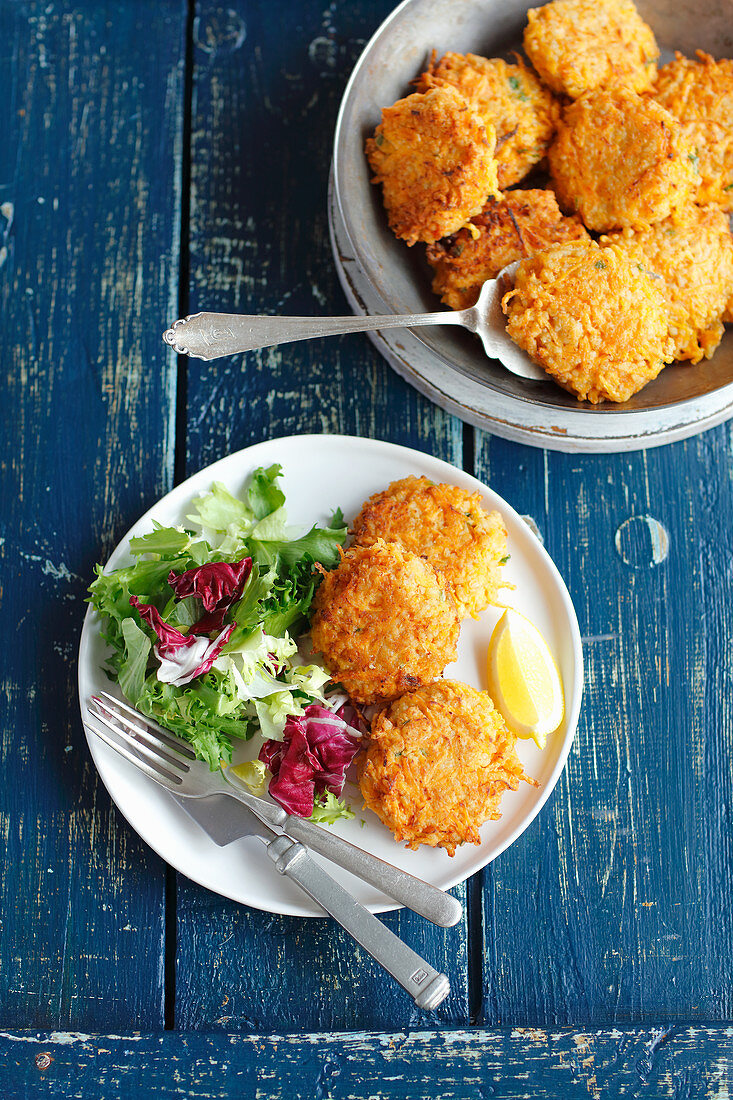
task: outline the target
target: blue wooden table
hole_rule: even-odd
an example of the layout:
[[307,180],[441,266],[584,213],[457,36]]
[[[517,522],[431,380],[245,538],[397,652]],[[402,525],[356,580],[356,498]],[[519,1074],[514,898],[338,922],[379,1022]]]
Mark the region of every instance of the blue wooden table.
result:
[[[347,312],[330,253],[325,205],[333,128],[345,82],[366,40],[391,8],[391,0],[229,0],[221,7],[211,0],[0,0],[0,246],[2,659],[0,1013],[0,1095],[4,1097],[472,1097],[728,1096],[733,1052],[733,909],[730,904],[733,800],[731,654],[733,464],[729,426],[683,443],[628,455],[578,457],[530,449],[475,431],[431,405],[393,374],[362,335],[296,345],[212,364],[178,361],[159,336],[168,321],[197,309],[308,314]],[[230,451],[283,434],[342,431],[405,443],[469,469],[534,520],[570,588],[583,632],[587,682],[582,718],[566,771],[542,814],[506,853],[460,889],[467,917],[455,930],[439,931],[407,911],[389,915],[386,923],[452,977],[452,995],[434,1016],[423,1016],[331,922],[277,917],[236,906],[166,868],[115,811],[93,768],[82,731],[75,688],[77,646],[92,569],[140,514],[175,483]]]

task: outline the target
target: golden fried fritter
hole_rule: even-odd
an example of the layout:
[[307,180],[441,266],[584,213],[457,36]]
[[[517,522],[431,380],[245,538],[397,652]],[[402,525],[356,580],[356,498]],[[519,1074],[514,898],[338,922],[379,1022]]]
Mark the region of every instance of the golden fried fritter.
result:
[[365,704],[392,699],[438,677],[448,663],[456,658],[459,621],[455,603],[432,567],[416,555],[399,546],[379,540],[373,546],[353,548],[347,551],[338,567],[325,575],[314,597],[311,633],[313,648],[322,653],[326,665],[335,680],[340,682],[354,701]]
[[426,560],[443,580],[454,599],[460,616],[475,616],[495,600],[501,582],[501,565],[507,554],[507,532],[500,513],[485,511],[479,493],[444,484],[437,485],[425,478],[411,476],[388,485],[388,489],[374,495],[365,502],[353,525],[355,545],[370,546],[380,539],[395,543]]
[[648,89],[657,74],[655,62],[659,52],[652,29],[641,19],[632,0],[555,0],[545,5],[528,11],[528,22],[524,32],[524,45],[526,53],[543,80],[554,91],[576,98],[585,92],[613,84],[622,84],[637,92]]
[[459,310],[476,304],[483,281],[494,278],[505,266],[550,246],[576,239],[587,239],[588,235],[578,215],[564,216],[560,211],[554,193],[549,190],[508,191],[501,201],[490,199],[481,213],[470,221],[471,228],[465,227],[452,236],[428,246],[426,256],[435,273],[431,289],[450,307]]
[[716,206],[702,207],[691,204],[673,216],[642,230],[627,229],[601,239],[601,244],[615,243],[633,260],[661,278],[669,312],[669,331],[674,343],[674,358],[697,363],[712,356],[724,333],[722,320],[728,302],[733,296],[733,240],[727,215]]
[[677,52],[675,60],[661,68],[652,94],[681,124],[683,135],[697,157],[701,183],[698,200],[702,204],[714,203],[727,210],[733,210],[733,60],[716,61],[708,54],[698,50],[697,61],[685,58]]
[[439,681],[402,697],[378,714],[373,722],[369,746],[360,766],[360,787],[366,804],[396,836],[414,850],[421,844],[445,848],[452,857],[457,846],[465,842],[480,844],[479,828],[485,821],[499,818],[501,798],[506,789],[516,790],[522,780],[535,784],[525,775],[514,746],[516,741],[486,693],[454,681]]
[[680,126],[671,114],[653,100],[622,88],[614,88],[585,94],[565,109],[556,139],[549,151],[549,163],[559,202],[564,209],[579,213],[587,228],[601,232],[628,226],[642,226],[662,219],[694,197],[699,184],[699,178],[690,146],[682,137]]
[[497,166],[494,158],[495,133],[453,87],[435,87],[424,94],[415,93],[382,110],[382,121],[366,144],[366,152],[374,175],[373,182],[382,184],[384,203],[393,233],[411,246],[418,241],[431,242],[455,231],[481,210],[488,196],[497,192]]
[[659,373],[663,366],[672,359],[668,334],[668,315],[663,292],[639,264],[632,261],[617,244],[603,248],[591,240],[553,247],[522,262],[517,270],[514,289],[505,296],[501,305],[508,316],[507,333],[562,386],[595,404],[602,400],[625,401]]
[[496,159],[498,167],[498,186],[502,189],[520,181],[545,155],[559,120],[559,107],[553,95],[519,59],[515,65],[500,59],[488,59],[472,54],[447,53],[421,76],[417,85],[418,91],[424,92],[433,87],[452,86],[460,92],[488,126],[493,126],[496,133]]

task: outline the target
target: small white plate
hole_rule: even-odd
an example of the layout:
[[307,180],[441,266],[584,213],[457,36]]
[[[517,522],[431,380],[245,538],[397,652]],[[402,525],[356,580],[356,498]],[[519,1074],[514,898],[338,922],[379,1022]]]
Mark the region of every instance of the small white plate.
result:
[[[505,590],[506,602],[524,612],[541,630],[555,656],[562,675],[566,701],[565,721],[542,752],[531,741],[519,740],[517,749],[527,772],[540,782],[537,789],[524,784],[518,791],[504,794],[502,819],[483,825],[481,845],[463,845],[451,859],[444,851],[423,847],[414,853],[399,844],[371,812],[363,809],[358,787],[345,788],[356,817],[335,827],[342,836],[445,890],[456,885],[494,859],[522,834],[547,800],[564,767],[577,724],[583,681],[581,638],[574,609],[564,583],[548,554],[518,514],[496,494],[459,469],[426,454],[380,441],[332,435],[302,435],[268,441],[226,457],[193,476],[159,501],[139,520],[111,555],[108,570],[130,563],[129,538],[150,531],[153,519],[166,526],[182,522],[191,500],[219,481],[238,494],[255,467],[281,463],[289,520],[304,527],[326,520],[340,506],[348,522],[354,519],[363,501],[395,480],[413,474],[480,492],[488,509],[499,509],[507,526],[510,560],[504,572],[515,588]],[[232,900],[273,913],[306,916],[322,916],[297,887],[275,871],[259,841],[245,837],[221,849],[209,839],[163,790],[108,748],[85,726],[92,758],[111,797],[131,826],[163,859],[192,880]],[[462,624],[458,660],[446,669],[445,676],[486,689],[486,649],[501,608],[489,608],[477,621],[467,620]],[[84,701],[94,692],[110,685],[102,669],[106,653],[98,614],[90,608],[84,621],[79,654],[79,694],[84,718]],[[373,913],[399,908],[381,892],[324,861],[324,866]]]

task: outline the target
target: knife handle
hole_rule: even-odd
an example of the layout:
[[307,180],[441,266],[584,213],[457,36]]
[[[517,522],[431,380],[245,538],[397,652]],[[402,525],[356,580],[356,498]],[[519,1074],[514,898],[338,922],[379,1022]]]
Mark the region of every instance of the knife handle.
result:
[[436,924],[445,927],[453,926],[462,918],[462,904],[457,899],[434,886],[386,862],[305,819],[289,815],[282,828],[287,834],[380,890],[395,900]]
[[310,857],[303,845],[282,834],[267,845],[267,851],[278,871],[297,883],[306,894],[337,921],[413,998],[417,1006],[426,1011],[433,1011],[450,993],[449,981],[446,975],[435,970],[354,898]]

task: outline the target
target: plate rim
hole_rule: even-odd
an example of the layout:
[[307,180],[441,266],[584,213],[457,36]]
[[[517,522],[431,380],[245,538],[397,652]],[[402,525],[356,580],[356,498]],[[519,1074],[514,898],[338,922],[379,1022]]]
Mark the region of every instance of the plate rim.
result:
[[[494,490],[467,471],[427,452],[385,440],[339,433],[303,433],[267,439],[227,454],[199,469],[159,498],[137,519],[117,542],[105,563],[105,571],[113,559],[124,554],[133,531],[148,520],[162,505],[178,505],[190,495],[189,483],[195,479],[216,476],[214,472],[219,465],[232,463],[242,467],[243,472],[261,462],[251,457],[253,452],[285,446],[325,443],[329,445],[355,443],[391,455],[431,462],[472,482],[475,488],[496,498],[513,519],[523,523],[553,582],[553,586],[563,605],[569,622],[575,694],[567,711],[567,726],[563,743],[551,772],[539,791],[529,810],[486,859],[477,861],[476,866],[465,875],[461,869],[458,874],[441,876],[440,889],[449,890],[463,882],[499,857],[526,831],[544,807],[562,775],[576,734],[584,689],[584,667],[581,634],[573,602],[560,572],[542,543],[524,523],[522,516]],[[94,735],[86,719],[84,703],[86,684],[92,659],[89,653],[97,612],[89,605],[84,618],[80,639],[77,664],[77,686],[82,724],[89,749],[97,774],[115,807],[139,838],[169,866],[206,889],[241,904],[275,915],[324,918],[324,914],[306,905],[296,906],[286,901],[277,908],[258,903],[256,898],[245,901],[211,885],[170,859],[162,845],[143,833],[110,788],[101,743]],[[388,898],[385,903],[363,903],[373,913],[392,912],[404,907]],[[156,791],[165,791],[148,780]],[[475,851],[479,855],[482,845]]]

